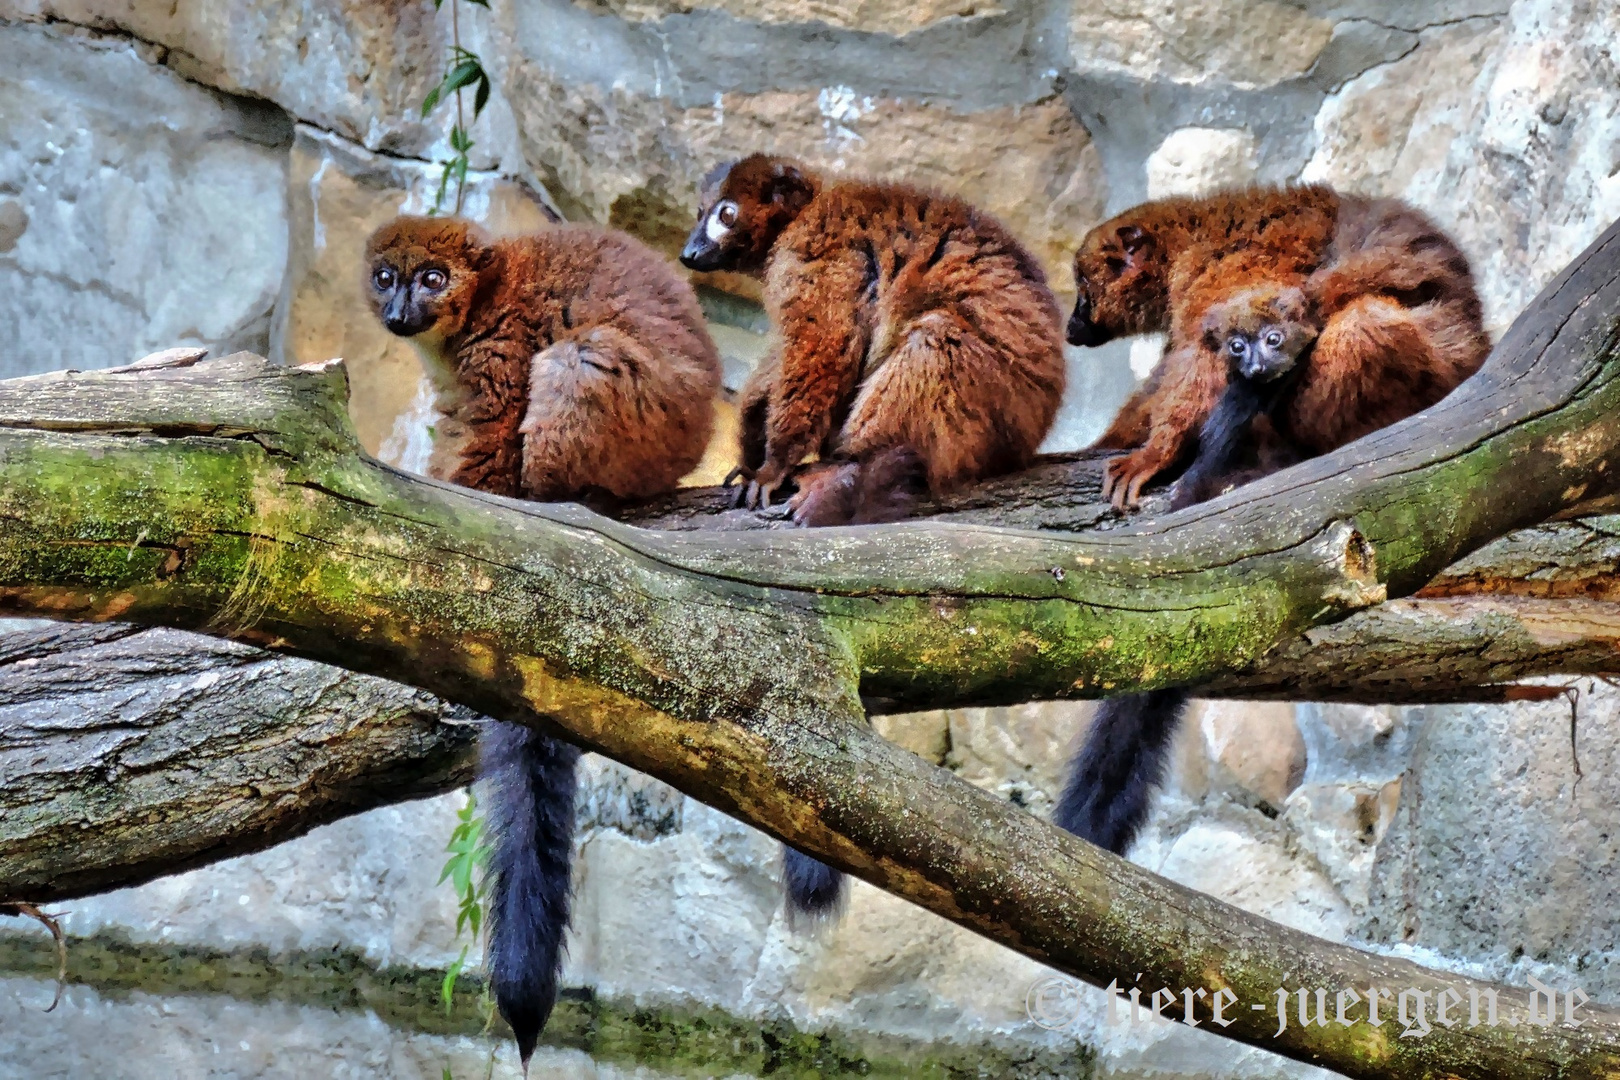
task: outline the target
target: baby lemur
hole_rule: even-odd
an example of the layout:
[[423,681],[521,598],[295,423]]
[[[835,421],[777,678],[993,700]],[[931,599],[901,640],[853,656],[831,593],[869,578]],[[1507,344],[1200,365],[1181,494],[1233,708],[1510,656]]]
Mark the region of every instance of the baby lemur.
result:
[[[487,492],[538,500],[561,500],[596,492],[625,499],[666,491],[697,464],[709,439],[721,367],[693,292],[665,259],[625,234],[590,227],[564,227],[521,238],[491,240],[464,219],[402,217],[380,228],[366,245],[367,290],[386,328],[416,344],[444,415],[436,426],[430,475]],[[488,967],[497,1006],[514,1031],[525,1067],[554,1005],[568,915],[578,750],[523,726],[495,723],[483,737],[483,766],[495,792],[487,814],[495,836]]]
[[[835,525],[902,518],[923,488],[938,492],[1027,465],[1050,427],[1062,397],[1065,375],[1059,310],[1037,261],[994,219],[958,199],[899,184],[825,181],[790,160],[756,154],[713,170],[702,184],[699,215],[680,260],[694,270],[737,270],[760,275],[779,345],[744,389],[741,400],[742,502],[763,507],[790,480],[798,488],[789,505],[802,525]],[[818,914],[834,909],[842,892],[839,873],[789,848],[784,861],[790,904],[799,912]]]
[[1452,240],[1420,212],[1396,200],[1360,198],[1317,185],[1287,189],[1252,189],[1146,203],[1092,229],[1076,254],[1074,265],[1079,293],[1067,334],[1074,344],[1095,345],[1121,336],[1168,329],[1171,337],[1161,362],[1095,445],[1129,451],[1106,466],[1105,491],[1120,506],[1134,505],[1145,482],[1183,462],[1225,383],[1223,363],[1198,346],[1197,336],[1208,305],[1257,280],[1299,280],[1323,326],[1310,364],[1280,421],[1286,436],[1308,454],[1321,454],[1435,403],[1479,367],[1490,347],[1468,261]]
[[821,526],[904,517],[908,487],[939,492],[1027,465],[1053,421],[1065,383],[1060,314],[1038,262],[995,219],[952,197],[897,184],[856,181],[829,183],[783,158],[755,155],[714,170],[703,182],[699,218],[681,258],[693,270],[738,270],[764,276],[765,302],[780,342],[741,395],[743,501],[762,507],[790,480],[799,488],[791,503],[800,524]]
[[[1213,498],[1232,486],[1248,482],[1300,460],[1303,454],[1277,431],[1279,412],[1284,411],[1310,363],[1322,324],[1301,288],[1271,282],[1247,287],[1208,307],[1202,318],[1198,346],[1226,366],[1227,386],[1199,432],[1196,457],[1177,483],[1170,507],[1175,510]],[[1125,852],[1148,816],[1152,794],[1162,777],[1170,741],[1182,718],[1190,696],[1185,689],[1171,688],[1113,697],[1100,703],[1083,745],[1075,757],[1053,817],[1056,824],[1118,854]]]
[[1202,320],[1202,347],[1224,357],[1227,368],[1227,386],[1199,432],[1195,459],[1177,483],[1171,502],[1172,510],[1206,501],[1231,487],[1253,480],[1300,460],[1303,455],[1277,432],[1275,410],[1302,375],[1303,360],[1321,333],[1321,324],[1311,303],[1300,288],[1270,283],[1245,288],[1208,308]]

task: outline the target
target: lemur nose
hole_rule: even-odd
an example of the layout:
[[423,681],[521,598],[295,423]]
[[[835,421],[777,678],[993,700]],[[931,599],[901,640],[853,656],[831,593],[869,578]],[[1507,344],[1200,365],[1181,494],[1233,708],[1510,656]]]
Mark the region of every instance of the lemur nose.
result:
[[1068,343],[1079,346],[1095,345],[1096,329],[1089,316],[1089,300],[1082,292],[1077,298],[1074,309],[1067,323],[1066,336]]

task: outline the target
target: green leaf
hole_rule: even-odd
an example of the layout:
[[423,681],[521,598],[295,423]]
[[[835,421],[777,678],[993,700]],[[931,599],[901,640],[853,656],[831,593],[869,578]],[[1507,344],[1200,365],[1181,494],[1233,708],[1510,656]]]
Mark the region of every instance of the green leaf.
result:
[[438,105],[441,99],[443,82],[429,91],[424,100],[421,109],[421,118],[426,119]]
[[474,107],[474,119],[476,120],[487,104],[491,91],[491,83],[487,75],[481,73],[475,96]]
[[451,174],[452,163],[447,161],[442,164],[444,166],[433,208],[434,213],[442,208],[446,195]]
[[452,1008],[454,990],[458,979],[465,967],[468,955],[468,947],[464,946],[459,956],[448,968],[441,984],[441,996],[447,1017],[450,1013]]
[[447,93],[458,90],[473,83],[484,76],[479,60],[475,57],[471,59],[464,59],[447,73],[441,85],[443,92]]

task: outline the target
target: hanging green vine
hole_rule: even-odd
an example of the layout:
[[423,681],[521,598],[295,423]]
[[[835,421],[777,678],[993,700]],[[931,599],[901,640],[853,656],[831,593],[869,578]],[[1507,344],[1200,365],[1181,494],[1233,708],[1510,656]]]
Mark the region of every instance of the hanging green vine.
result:
[[458,940],[467,933],[472,941],[463,946],[460,955],[446,973],[441,988],[441,995],[447,1014],[451,1006],[455,984],[467,965],[471,948],[480,941],[485,922],[485,878],[491,850],[474,791],[468,787],[464,807],[457,812],[458,823],[445,850],[450,856],[444,866],[438,883],[450,881],[458,897],[456,936]]
[[[489,100],[492,84],[479,56],[462,45],[459,30],[459,8],[464,2],[489,9],[488,0],[451,0],[452,43],[444,75],[425,97],[421,107],[421,117],[426,120],[448,96],[455,96],[455,119],[448,139],[453,156],[441,162],[442,170],[431,213],[442,212],[453,179],[455,183],[454,213],[459,215],[463,208],[470,152],[474,142],[469,133],[462,91],[474,87],[471,122],[476,122]],[[441,985],[441,998],[447,1013],[451,1010],[455,988],[469,961],[472,948],[480,942],[485,923],[485,875],[490,849],[474,791],[469,788],[446,851],[450,856],[441,872],[440,885],[449,880],[458,897],[456,938],[470,937],[446,972]],[[486,983],[480,994],[479,1007],[484,1017],[486,1031],[492,1026],[495,1008]],[[453,1078],[448,1064],[443,1071],[444,1080]],[[445,0],[433,0],[436,11],[441,11]],[[493,1069],[493,1051],[488,1065]]]
[[[439,884],[449,881],[457,894],[456,940],[466,935],[472,940],[463,944],[459,954],[446,971],[440,986],[441,999],[447,1016],[451,1015],[457,983],[468,966],[473,947],[480,944],[487,919],[486,895],[488,866],[491,850],[483,816],[480,812],[475,792],[470,786],[466,791],[466,803],[457,813],[458,823],[446,848],[449,858],[442,869]],[[480,989],[477,1004],[486,1035],[493,1027],[496,1013],[495,1005],[487,980]],[[452,1071],[446,1064],[441,1080],[455,1080]],[[494,1052],[492,1048],[488,1066],[493,1070]]]
[[[421,106],[421,116],[425,120],[447,96],[453,95],[455,100],[455,121],[448,136],[453,156],[441,162],[442,172],[432,212],[437,213],[443,209],[451,180],[455,181],[454,213],[461,214],[470,152],[474,143],[468,131],[469,122],[465,116],[462,90],[470,86],[475,88],[471,122],[476,122],[491,96],[491,81],[478,55],[462,46],[459,31],[459,8],[464,2],[489,9],[488,0],[451,0],[452,45],[445,72],[439,83],[429,91]],[[433,0],[436,11],[441,10],[445,0]]]

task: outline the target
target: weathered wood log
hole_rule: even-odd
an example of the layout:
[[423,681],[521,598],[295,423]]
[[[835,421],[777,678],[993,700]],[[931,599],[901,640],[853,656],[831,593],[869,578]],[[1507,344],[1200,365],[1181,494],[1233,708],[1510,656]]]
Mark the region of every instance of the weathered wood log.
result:
[[[555,729],[1023,953],[1098,984],[1137,972],[1164,988],[1230,989],[1243,1004],[1269,1002],[1279,988],[1376,986],[1439,992],[1489,988],[1284,930],[1111,857],[879,739],[862,723],[861,692],[898,703],[993,703],[1192,683],[1249,666],[1299,632],[1420,587],[1444,566],[1495,537],[1612,491],[1620,457],[1620,240],[1612,229],[1553,284],[1472,381],[1435,409],[1341,451],[1181,513],[1072,537],[924,522],[874,530],[742,533],[644,532],[574,508],[515,504],[401,475],[359,455],[346,423],[341,369],[278,372],[253,359],[0,383],[0,601],[17,613],[169,625],[215,633],[409,682],[499,718]],[[1504,1026],[1441,1028],[1409,1041],[1368,1023],[1274,1031],[1275,1018],[1241,1008],[1221,1033],[1358,1076],[1607,1076],[1620,1066],[1620,1014],[1590,1008],[1580,1030],[1526,1024],[1520,1008]]]
[[27,630],[0,638],[0,860],[0,895],[50,901],[99,892],[273,845],[355,811],[447,790],[472,779],[475,714],[399,684],[222,640],[172,630],[57,624],[50,630]]

